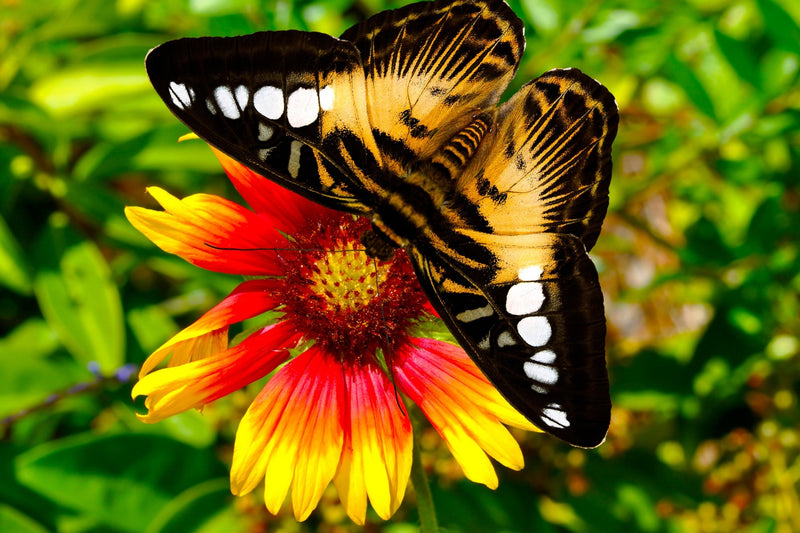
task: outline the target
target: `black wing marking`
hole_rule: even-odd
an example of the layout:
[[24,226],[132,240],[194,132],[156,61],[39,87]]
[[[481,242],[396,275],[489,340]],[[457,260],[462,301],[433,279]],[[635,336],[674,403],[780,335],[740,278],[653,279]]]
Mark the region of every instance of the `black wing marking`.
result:
[[569,235],[531,235],[518,257],[527,258],[513,265],[503,261],[478,272],[434,256],[429,259],[412,250],[411,254],[419,278],[433,304],[457,339],[487,377],[510,403],[539,428],[575,446],[594,447],[603,442],[609,426],[611,405],[604,347],[606,329],[602,297],[596,270],[579,240]]
[[562,69],[548,72],[526,85],[499,109],[495,130],[484,141],[478,152],[459,178],[456,188],[470,201],[489,222],[492,232],[498,234],[515,234],[541,232],[569,233],[580,238],[588,251],[594,246],[607,210],[609,186],[611,177],[611,147],[617,131],[619,118],[616,103],[610,92],[599,83],[576,69]]
[[152,50],[146,58],[146,68],[153,86],[172,112],[200,137],[254,171],[271,179],[324,205],[352,212],[366,212],[359,177],[372,173],[379,166],[377,150],[368,123],[363,71],[358,53],[352,44],[318,33],[287,31],[283,32],[264,32],[238,37],[189,38],[168,42]]

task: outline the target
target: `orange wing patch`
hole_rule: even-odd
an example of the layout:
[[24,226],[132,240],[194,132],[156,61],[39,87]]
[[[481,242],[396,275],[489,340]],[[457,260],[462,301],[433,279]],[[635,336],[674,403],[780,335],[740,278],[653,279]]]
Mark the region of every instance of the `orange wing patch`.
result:
[[428,4],[414,4],[398,10],[383,12],[343,33],[342,38],[354,43],[361,54],[367,79],[366,84],[369,101],[369,117],[376,140],[384,156],[385,168],[396,175],[402,175],[417,161],[429,158],[445,143],[472,120],[472,114],[495,105],[516,71],[524,46],[522,23],[504,2],[488,0],[473,2],[446,2],[442,0]]
[[478,206],[479,211],[496,234],[524,234],[544,231],[573,234],[581,238],[588,250],[595,244],[608,203],[608,190],[611,174],[611,145],[617,131],[618,115],[615,101],[607,89],[577,69],[550,71],[522,88],[514,97],[500,108],[496,128],[484,141],[477,154],[459,178],[457,187],[466,198]]

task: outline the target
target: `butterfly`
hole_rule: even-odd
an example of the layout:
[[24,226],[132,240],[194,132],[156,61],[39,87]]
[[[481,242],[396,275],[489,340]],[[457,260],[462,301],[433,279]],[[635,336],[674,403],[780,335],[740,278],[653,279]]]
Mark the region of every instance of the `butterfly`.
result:
[[605,357],[605,317],[597,271],[588,255],[597,240],[608,205],[612,143],[618,128],[617,102],[604,86],[576,69],[551,70],[525,85],[505,103],[497,104],[516,71],[525,46],[523,23],[503,0],[435,0],[379,13],[345,31],[339,38],[315,32],[276,31],[233,37],[183,38],[160,45],[147,54],[146,69],[154,88],[172,112],[201,138],[254,171],[320,204],[371,218],[372,228],[361,237],[370,255],[379,257],[397,246],[407,250],[426,295],[460,344],[505,398],[539,428],[577,447],[596,447],[606,438],[611,407]]

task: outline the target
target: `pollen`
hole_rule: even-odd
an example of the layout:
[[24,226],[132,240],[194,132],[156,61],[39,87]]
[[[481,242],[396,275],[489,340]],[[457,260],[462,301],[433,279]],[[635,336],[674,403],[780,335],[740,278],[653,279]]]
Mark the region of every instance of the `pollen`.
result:
[[380,287],[387,279],[387,269],[378,269],[377,263],[370,259],[365,252],[358,250],[336,250],[326,254],[312,266],[309,287],[311,291],[320,296],[327,306],[332,309],[345,309],[352,311],[366,307],[379,296]]

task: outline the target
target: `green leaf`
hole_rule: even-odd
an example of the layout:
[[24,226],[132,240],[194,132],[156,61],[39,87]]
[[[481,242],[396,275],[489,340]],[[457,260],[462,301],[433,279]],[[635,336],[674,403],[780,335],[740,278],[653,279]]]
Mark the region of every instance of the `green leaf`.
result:
[[764,28],[776,44],[788,51],[790,51],[797,55],[800,55],[800,26],[784,8],[772,0],[758,0],[758,5],[764,19]]
[[31,290],[31,282],[30,269],[23,255],[22,250],[4,219],[0,215],[0,283],[13,291],[23,294],[30,294]]
[[243,515],[235,510],[232,504],[234,498],[231,494],[229,478],[226,478],[211,480],[191,488],[181,494],[167,505],[163,509],[148,527],[145,533],[213,533],[225,531],[243,531],[248,527]]
[[698,110],[710,117],[716,118],[714,106],[711,98],[701,82],[695,74],[687,64],[672,56],[667,61],[665,67],[666,72],[671,76],[672,80],[682,87],[690,100],[694,103]]
[[210,450],[199,450],[163,437],[151,435],[126,435],[106,436],[83,435],[42,445],[19,456],[16,462],[18,477],[21,483],[66,507],[83,513],[116,530],[140,533],[173,498],[188,488],[208,479],[225,476],[225,470]]
[[[14,466],[14,461],[19,452],[15,447],[7,441],[0,443],[0,487],[0,502],[13,508],[15,512],[21,513],[44,525],[47,530],[53,530],[55,526],[55,518],[58,512],[57,507],[54,503],[23,486],[18,483]],[[15,531],[0,525],[0,531]]]
[[[33,406],[45,400],[50,394],[66,388],[83,379],[87,379],[89,373],[75,364],[72,360],[65,358],[55,361],[49,361],[45,358],[27,357],[24,351],[21,355],[11,352],[0,352],[0,366],[3,370],[0,374],[0,417],[8,416]],[[48,330],[47,334],[52,335]]]
[[47,533],[47,529],[36,521],[10,506],[0,504],[0,531],[7,533]]
[[537,32],[547,35],[551,34],[557,30],[559,26],[559,21],[561,14],[559,10],[560,4],[549,0],[522,0],[522,7],[528,15],[527,20],[533,25]]
[[755,87],[760,87],[761,83],[759,67],[759,63],[753,51],[752,45],[733,38],[715,29],[714,35],[719,48],[725,58],[740,78],[746,81]]
[[17,327],[0,340],[0,361],[10,361],[15,358],[38,359],[50,354],[59,346],[58,339],[52,329],[42,320],[38,318],[30,318]]
[[84,65],[58,70],[51,75],[40,79],[30,88],[31,99],[40,106],[59,116],[63,116],[89,112],[105,108],[109,102],[118,102],[133,101],[151,96],[152,92],[143,68],[141,62],[120,62]]
[[44,317],[73,356],[84,364],[97,360],[103,372],[110,373],[124,363],[124,326],[120,296],[105,260],[94,243],[86,241],[69,246],[60,258],[60,270],[45,269],[38,274],[34,282],[35,293]]

